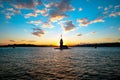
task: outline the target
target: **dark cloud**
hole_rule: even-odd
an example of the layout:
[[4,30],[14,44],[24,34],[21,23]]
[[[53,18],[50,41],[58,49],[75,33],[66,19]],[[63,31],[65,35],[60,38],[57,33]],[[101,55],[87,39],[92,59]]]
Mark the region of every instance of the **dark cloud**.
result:
[[82,36],[82,34],[80,33],[78,34],[76,35],[78,36]]
[[50,21],[55,22],[64,18],[68,16],[66,15],[65,12],[74,10],[74,9],[70,4],[70,0],[61,0],[61,1],[53,3],[48,5],[50,9]]
[[45,34],[45,31],[39,28],[33,28],[33,30],[32,34],[36,36],[40,37]]
[[21,8],[32,9],[36,7],[34,6],[41,5],[42,4],[41,0],[1,0],[2,2],[6,2],[12,5],[16,8],[23,9]]
[[65,31],[70,31],[75,29],[75,25],[71,22],[73,21],[66,21],[62,26],[62,27],[64,30]]
[[70,0],[63,0],[57,4],[57,11],[60,12],[64,12],[74,10],[74,9],[70,4]]
[[11,42],[16,42],[13,40],[8,40]]
[[89,33],[91,34],[96,34],[98,32],[94,31],[92,32]]
[[[35,8],[37,5],[41,5],[42,3],[41,0],[1,0],[1,2],[3,2],[6,3],[6,5],[4,5],[4,9],[1,11],[2,14],[5,14],[5,16],[7,19],[11,19],[13,15],[14,16],[15,14],[22,14],[20,9],[35,9]],[[37,17],[38,15],[37,13],[28,13],[28,14],[25,14],[25,18],[29,18],[30,17],[33,16],[33,17]],[[0,4],[0,7],[2,7],[3,5]],[[8,6],[9,6],[9,9]],[[12,6],[14,6],[12,7]],[[13,8],[14,7],[14,8]],[[43,11],[42,11],[43,12]]]
[[41,5],[42,4],[41,0],[16,0],[16,4],[13,6],[16,8],[21,8],[19,9],[24,8],[32,9],[36,7],[34,6]]

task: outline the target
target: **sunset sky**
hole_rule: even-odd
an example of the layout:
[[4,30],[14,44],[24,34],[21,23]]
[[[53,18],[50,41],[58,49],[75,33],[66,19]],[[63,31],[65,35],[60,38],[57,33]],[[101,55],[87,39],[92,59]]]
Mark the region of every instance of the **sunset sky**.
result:
[[116,42],[120,42],[120,0],[0,0],[0,45],[9,44],[27,44],[48,45],[58,45],[59,43],[61,33],[62,34],[64,42],[64,44],[69,45],[81,44],[86,43],[95,43]]

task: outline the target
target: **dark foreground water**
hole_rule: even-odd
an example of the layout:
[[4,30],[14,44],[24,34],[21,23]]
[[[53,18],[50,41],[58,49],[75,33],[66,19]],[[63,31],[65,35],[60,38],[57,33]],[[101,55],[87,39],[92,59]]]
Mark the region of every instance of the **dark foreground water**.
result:
[[108,47],[102,48],[98,48],[96,49],[92,47],[78,47],[66,50],[56,50],[53,48],[40,48],[42,47],[32,48],[22,47],[20,48],[14,48],[16,49],[10,48],[0,48],[0,80],[120,80],[120,48],[114,47],[116,48],[106,48]]

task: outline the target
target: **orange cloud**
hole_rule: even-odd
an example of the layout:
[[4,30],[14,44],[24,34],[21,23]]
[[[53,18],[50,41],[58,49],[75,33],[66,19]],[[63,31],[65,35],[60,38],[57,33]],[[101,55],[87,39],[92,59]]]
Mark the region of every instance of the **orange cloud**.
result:
[[52,22],[56,22],[66,17],[65,15],[61,14],[55,14],[51,15],[49,20]]
[[48,15],[47,12],[48,10],[46,8],[42,10],[35,10],[35,13],[39,13],[43,15],[43,16],[47,16]]
[[93,20],[88,20],[88,18],[77,19],[77,23],[78,22],[80,26],[88,26],[90,24],[100,22],[104,22],[104,20],[103,19],[99,17],[100,18],[97,18]]

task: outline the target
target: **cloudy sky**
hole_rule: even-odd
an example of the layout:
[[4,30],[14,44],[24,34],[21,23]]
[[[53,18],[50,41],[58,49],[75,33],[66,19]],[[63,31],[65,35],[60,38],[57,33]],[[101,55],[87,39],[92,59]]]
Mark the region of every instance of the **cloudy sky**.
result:
[[42,44],[49,45],[58,45],[59,43],[60,35],[63,34],[64,44],[71,45],[75,44],[92,43],[116,42],[120,42],[120,1],[118,0],[0,0],[0,45],[7,44],[20,44],[22,43],[44,45]]

